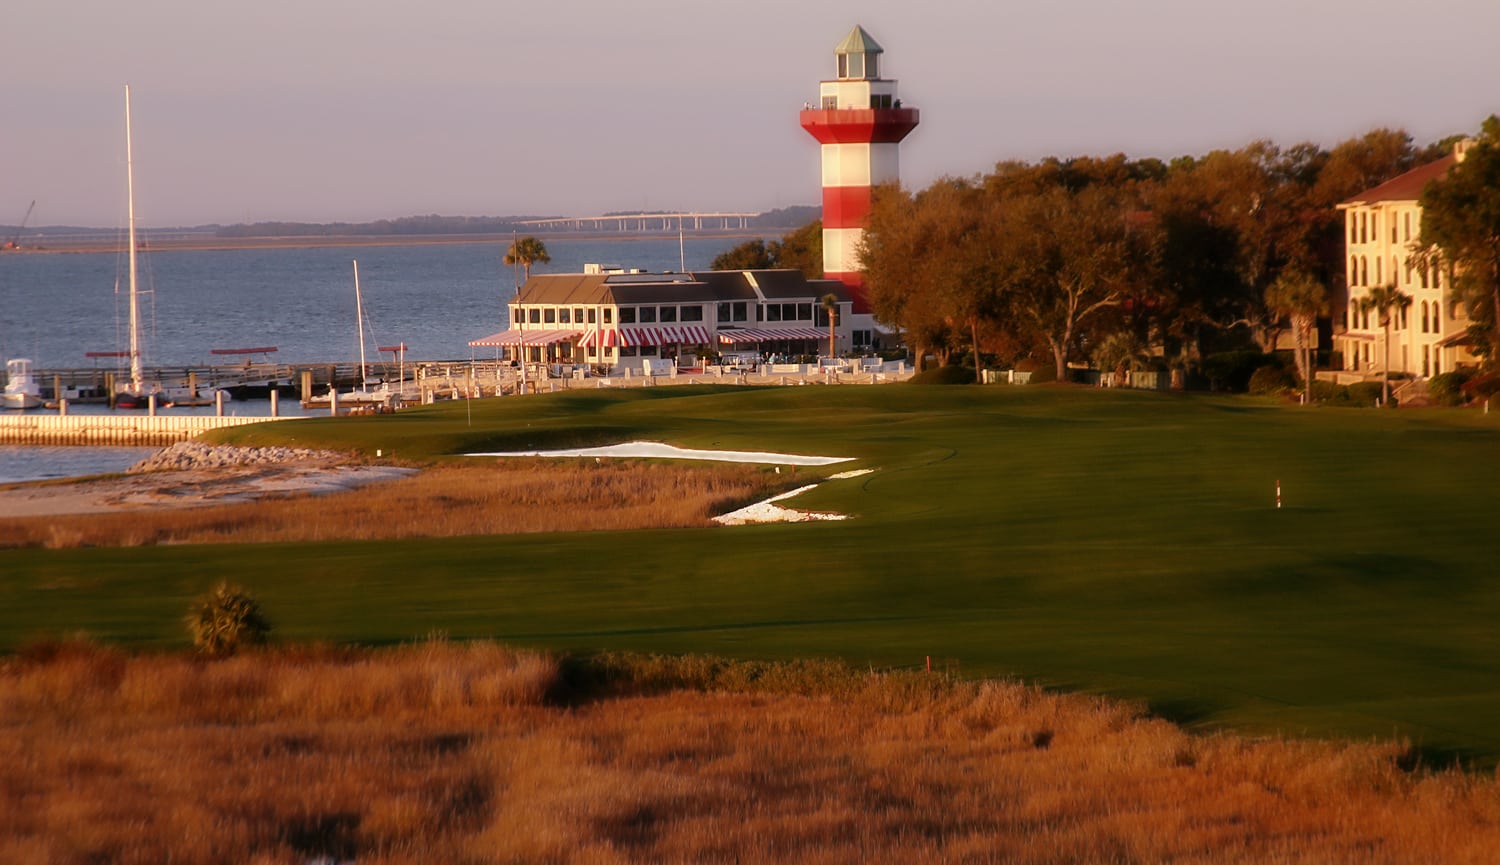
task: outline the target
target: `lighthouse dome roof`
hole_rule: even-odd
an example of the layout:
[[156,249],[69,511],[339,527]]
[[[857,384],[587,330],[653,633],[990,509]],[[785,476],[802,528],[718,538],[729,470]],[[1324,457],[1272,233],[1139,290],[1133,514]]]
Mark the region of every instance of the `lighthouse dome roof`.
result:
[[835,55],[860,54],[878,54],[883,53],[883,49],[862,26],[857,25],[835,49]]

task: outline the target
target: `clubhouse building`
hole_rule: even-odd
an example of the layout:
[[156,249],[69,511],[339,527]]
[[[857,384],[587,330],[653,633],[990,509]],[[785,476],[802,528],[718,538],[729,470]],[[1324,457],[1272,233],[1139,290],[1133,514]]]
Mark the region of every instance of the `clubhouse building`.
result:
[[508,329],[470,342],[471,347],[496,349],[497,356],[509,360],[587,365],[602,371],[645,368],[647,361],[675,362],[680,367],[698,367],[723,354],[814,356],[829,353],[829,312],[823,298],[832,295],[836,309],[833,320],[835,354],[855,353],[879,347],[873,315],[853,313],[851,288],[837,279],[809,279],[794,269],[654,273],[609,269],[590,264],[582,274],[531,275],[510,304]]

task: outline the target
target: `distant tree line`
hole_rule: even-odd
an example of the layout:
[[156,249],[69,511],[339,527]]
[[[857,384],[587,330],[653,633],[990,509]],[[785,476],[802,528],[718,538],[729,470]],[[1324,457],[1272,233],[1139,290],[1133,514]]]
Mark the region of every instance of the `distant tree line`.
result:
[[263,222],[220,227],[215,236],[229,238],[329,236],[387,236],[453,234],[495,234],[508,233],[515,229],[517,221],[531,217],[464,217],[425,215],[358,223],[337,222],[333,223]]
[[[482,234],[503,234],[518,230],[535,230],[535,226],[520,226],[520,222],[543,217],[528,216],[482,217],[443,216],[432,214],[359,223],[339,222],[331,223],[263,222],[216,227],[215,236],[225,238],[354,236],[398,236]],[[793,206],[768,211],[749,220],[749,227],[760,229],[779,229],[796,227],[818,218],[820,210],[817,206]]]
[[[1335,204],[1451,151],[1452,139],[1419,148],[1403,130],[1377,129],[1327,150],[1308,143],[1283,149],[1267,141],[1168,162],[1115,156],[1000,163],[988,175],[944,179],[914,193],[893,184],[877,187],[861,255],[872,304],[880,321],[898,326],[918,356],[970,352],[977,370],[982,354],[1006,363],[1045,362],[1060,379],[1074,360],[1089,360],[1102,369],[1122,371],[1151,364],[1200,373],[1207,354],[1240,349],[1274,350],[1281,335],[1291,332],[1303,378],[1311,377],[1310,337],[1316,319],[1330,317],[1330,290],[1344,285],[1343,218]],[[1467,277],[1475,326],[1500,339],[1500,127],[1492,119],[1478,148],[1438,186],[1464,184],[1463,205],[1429,194],[1422,240],[1442,247],[1449,262],[1479,261]],[[1464,217],[1490,206],[1490,222]],[[1469,226],[1463,230],[1444,228],[1452,221]]]

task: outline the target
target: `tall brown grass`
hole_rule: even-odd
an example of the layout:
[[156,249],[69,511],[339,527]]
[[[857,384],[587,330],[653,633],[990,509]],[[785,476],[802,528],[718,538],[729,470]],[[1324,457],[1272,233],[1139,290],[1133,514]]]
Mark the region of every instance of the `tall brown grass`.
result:
[[234,542],[261,543],[346,539],[357,540],[547,532],[663,528],[706,525],[711,516],[790,487],[791,479],[748,465],[680,465],[617,461],[599,463],[572,461],[479,461],[430,467],[413,476],[331,495],[278,497],[248,503],[194,508],[172,508],[114,513],[0,519],[0,547],[142,546],[160,544]]
[[493,645],[432,643],[388,650],[290,646],[208,663],[185,655],[135,655],[77,644],[43,644],[0,664],[0,863],[300,863],[331,860],[365,863],[685,863],[716,862],[903,863],[1490,863],[1500,848],[1500,798],[1494,781],[1454,772],[1406,772],[1401,743],[1332,744],[1189,735],[1128,705],[1089,697],[1055,695],[1009,682],[968,683],[922,674],[863,674],[830,663],[738,664],[702,659],[609,658],[570,661]]

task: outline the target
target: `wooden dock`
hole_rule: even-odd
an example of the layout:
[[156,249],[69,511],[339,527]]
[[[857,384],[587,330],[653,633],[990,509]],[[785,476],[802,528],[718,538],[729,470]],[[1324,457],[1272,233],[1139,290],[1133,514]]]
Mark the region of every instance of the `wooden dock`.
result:
[[151,446],[166,446],[193,438],[205,431],[247,424],[301,419],[296,417],[153,416],[144,414],[110,415],[36,415],[21,413],[0,414],[0,443],[36,445]]

